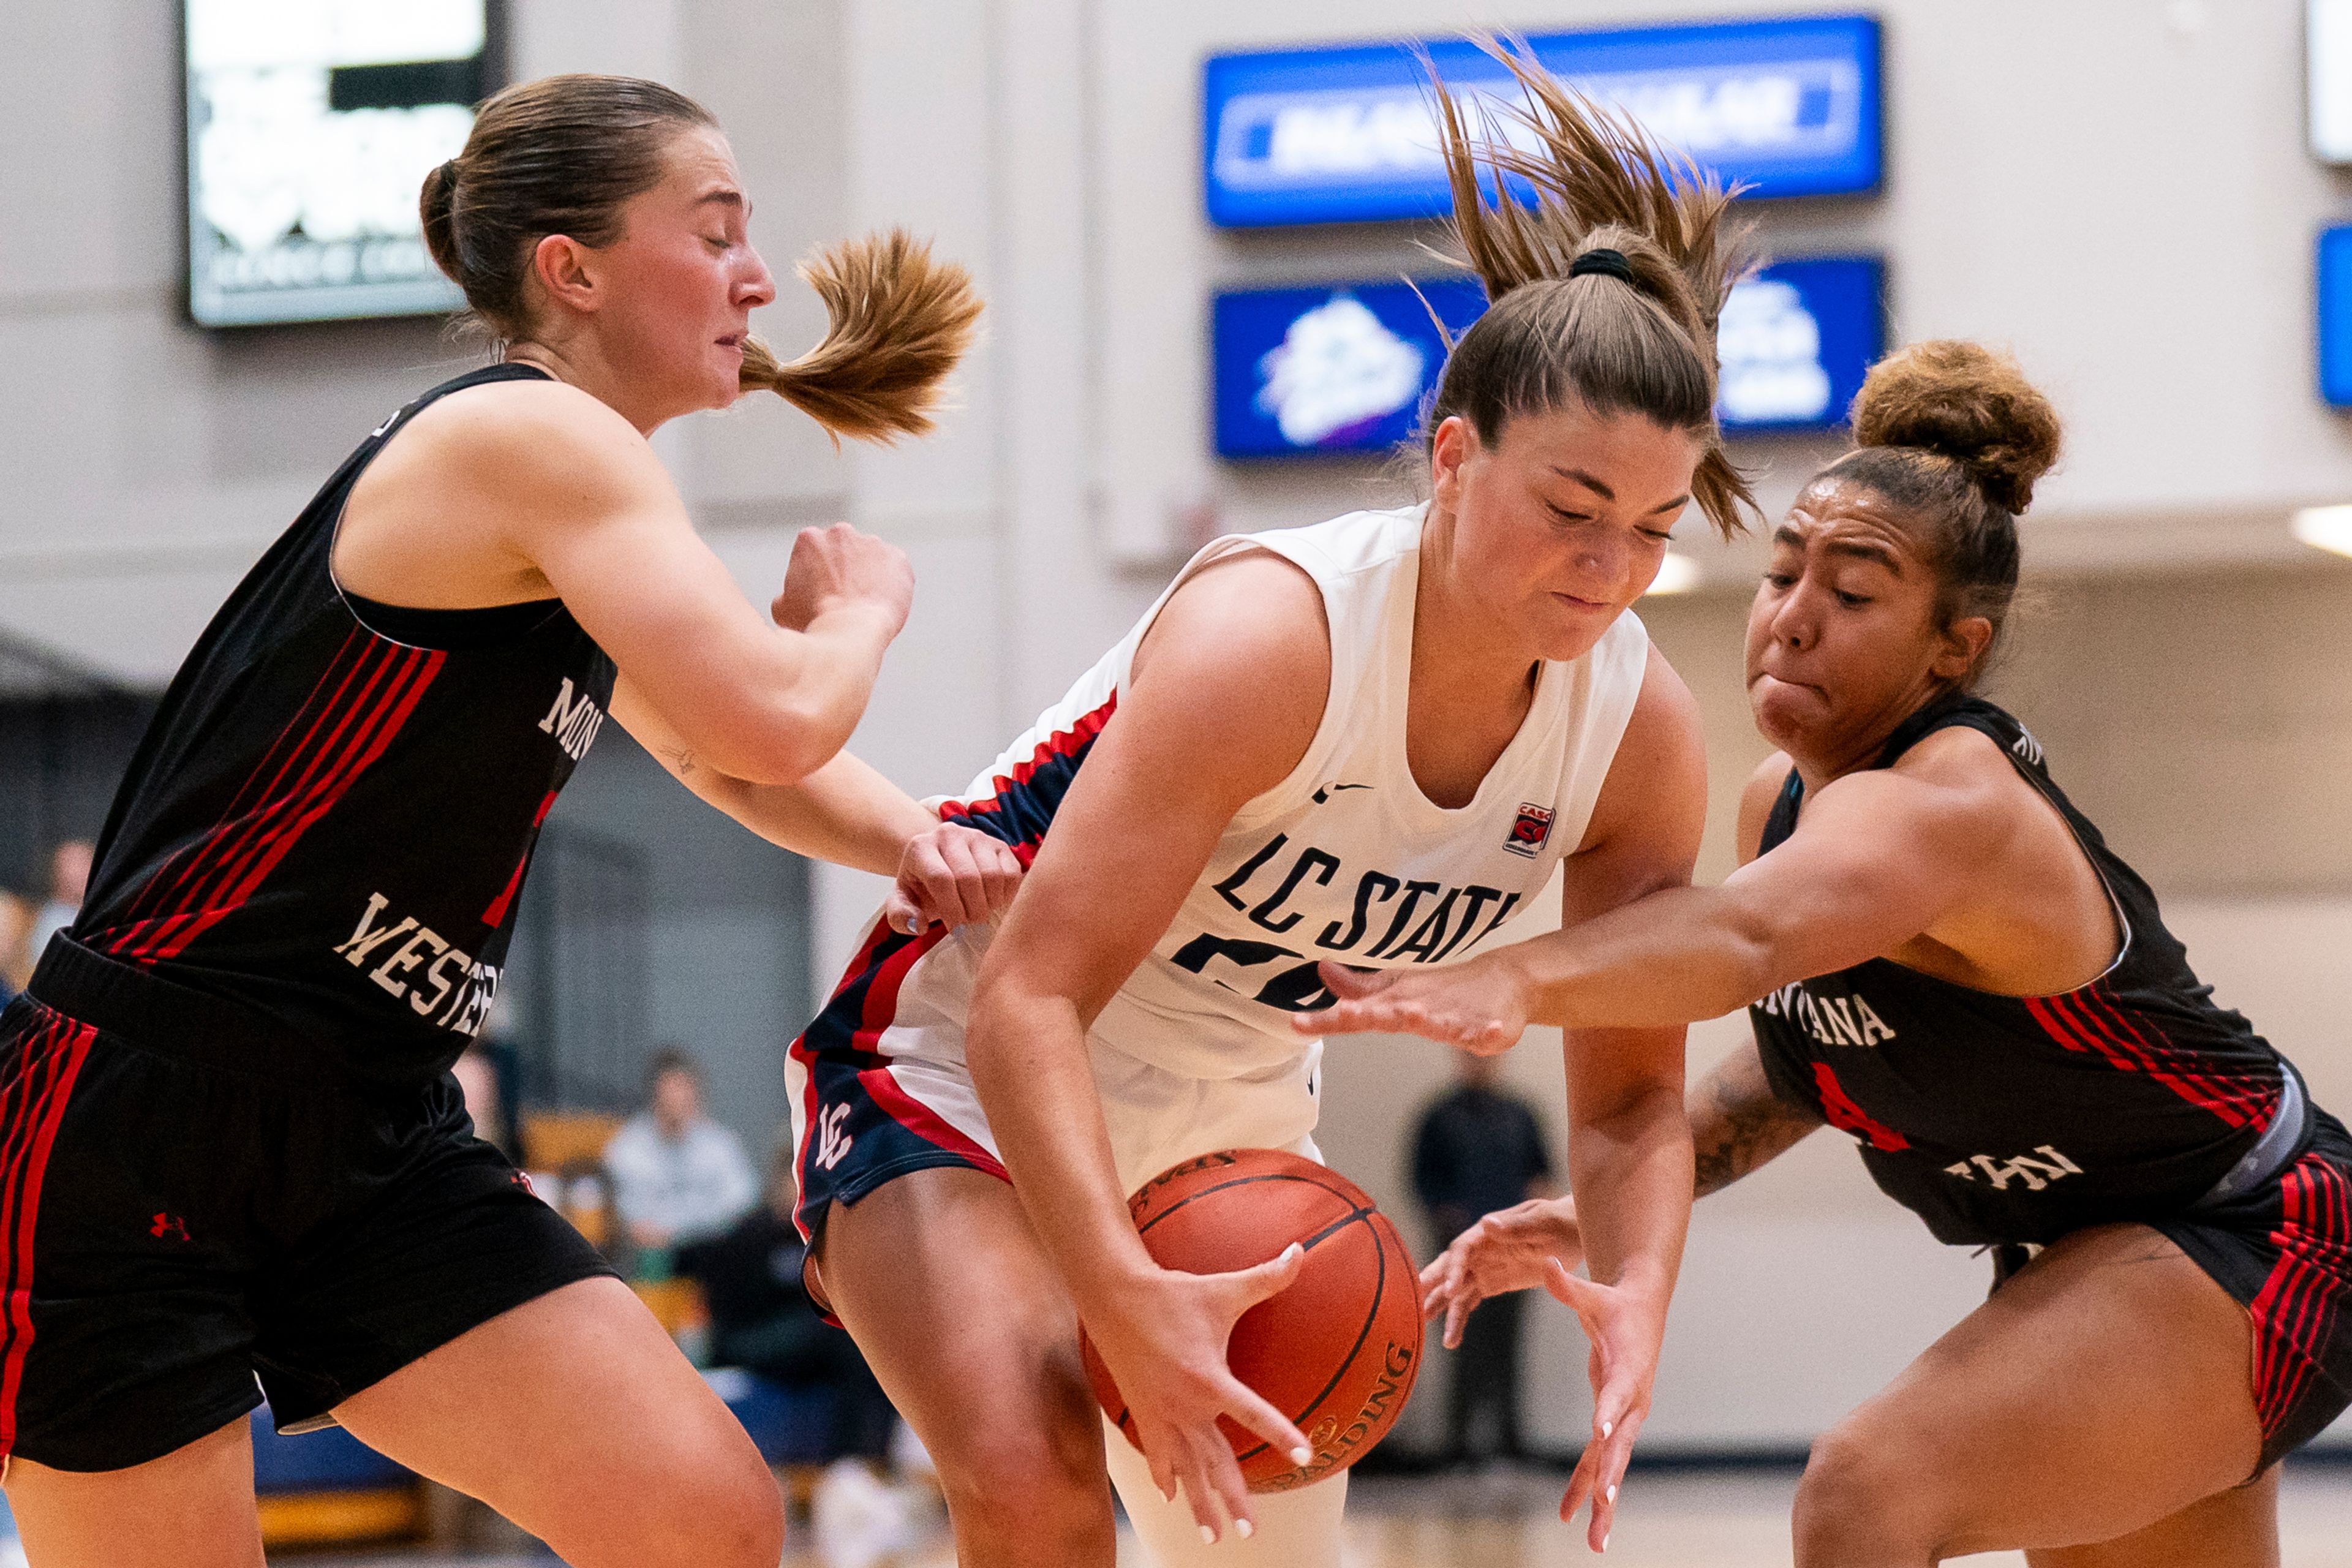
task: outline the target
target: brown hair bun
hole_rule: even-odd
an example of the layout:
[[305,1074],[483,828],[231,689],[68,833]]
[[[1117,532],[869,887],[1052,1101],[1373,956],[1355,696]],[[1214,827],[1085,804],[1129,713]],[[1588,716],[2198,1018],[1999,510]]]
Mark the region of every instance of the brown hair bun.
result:
[[1870,371],[1851,411],[1856,447],[1918,449],[1959,462],[1992,505],[2013,515],[2030,506],[2035,482],[2053,466],[2061,451],[2062,427],[2054,407],[2028,380],[2012,357],[1976,343],[1951,339],[1914,343],[1888,356]]

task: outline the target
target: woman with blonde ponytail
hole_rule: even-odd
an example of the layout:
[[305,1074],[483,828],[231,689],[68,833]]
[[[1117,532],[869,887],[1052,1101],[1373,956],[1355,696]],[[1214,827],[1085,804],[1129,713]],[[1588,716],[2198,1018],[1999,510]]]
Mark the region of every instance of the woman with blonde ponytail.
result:
[[803,531],[768,613],[751,606],[694,530],[647,438],[668,420],[772,389],[838,436],[880,441],[919,431],[980,311],[963,272],[898,233],[846,243],[803,265],[832,320],[816,349],[782,363],[748,331],[775,286],[747,233],[751,206],[725,137],[700,106],[656,82],[572,75],[513,87],[484,105],[464,153],[429,175],[420,197],[426,243],[499,347],[499,362],[425,392],[370,435],[226,604],[172,685],[116,800],[81,912],[0,1022],[0,1476],[36,1568],[260,1568],[247,1416],[264,1393],[282,1431],[335,1423],[424,1475],[486,1500],[582,1568],[775,1568],[783,1525],[776,1488],[747,1436],[627,1288],[469,1124],[449,1068],[490,1013],[538,828],[609,712],[703,797],[786,847],[898,877],[893,913],[907,921],[983,919],[1010,898],[1020,862],[1001,840],[929,813],[841,751],[910,603],[911,574],[898,550],[843,526]]
[[[1297,1275],[1297,1252],[1211,1278],[1157,1268],[1129,1219],[1126,1196],[1179,1161],[1237,1145],[1313,1152],[1321,1051],[1289,1022],[1327,997],[1317,963],[1441,967],[1475,952],[1561,868],[1571,922],[1689,879],[1704,820],[1705,773],[1694,703],[1632,616],[1689,503],[1729,532],[1747,493],[1717,449],[1713,321],[1737,262],[1721,228],[1724,197],[1515,56],[1505,55],[1525,89],[1526,154],[1449,127],[1464,246],[1496,302],[1456,344],[1428,426],[1429,503],[1210,544],[1132,631],[944,811],[1034,862],[1003,922],[945,931],[885,910],[828,1005],[791,1052],[802,1226],[812,1237],[813,1288],[841,1318],[938,1464],[965,1568],[1110,1568],[1115,1487],[1152,1563],[1337,1568],[1344,1474],[1267,1496],[1244,1492],[1221,1416],[1318,1476],[1339,1468],[1303,1432],[1337,1430],[1327,1412],[1277,1409],[1232,1376],[1224,1352],[1235,1319]],[[1570,1491],[1601,1541],[1648,1395],[1690,1202],[1679,1027],[1569,1037],[1572,1167],[1599,1239],[1583,1305],[1601,1347],[1595,1442]],[[1080,1365],[1081,1321],[1127,1399],[1140,1445],[1104,1427]],[[1539,205],[1522,210],[1480,205],[1497,167],[1534,177]]]

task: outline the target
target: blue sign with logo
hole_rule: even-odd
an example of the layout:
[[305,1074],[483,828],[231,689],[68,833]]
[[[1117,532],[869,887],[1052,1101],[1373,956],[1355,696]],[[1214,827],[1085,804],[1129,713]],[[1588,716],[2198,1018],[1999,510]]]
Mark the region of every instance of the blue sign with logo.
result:
[[[1731,182],[1752,183],[1759,197],[1867,193],[1881,180],[1880,26],[1874,16],[1830,16],[1549,35],[1528,40],[1538,62],[1579,89],[1633,116],[1658,141]],[[1214,56],[1204,64],[1204,168],[1208,217],[1221,227],[1427,218],[1452,209],[1426,73],[1409,45],[1380,45]],[[1501,134],[1512,124],[1496,110],[1520,100],[1507,71],[1469,41],[1451,38],[1424,45],[1449,90]]]
[[[1446,347],[1432,312],[1457,337],[1486,309],[1484,291],[1475,281],[1455,278],[1419,282],[1381,281],[1221,293],[1213,301],[1214,438],[1218,456],[1240,459],[1309,457],[1385,451],[1413,437],[1443,369]],[[1779,263],[1734,289],[1718,322],[1719,416],[1727,433],[1828,429],[1842,424],[1869,366],[1884,353],[1883,263],[1874,257],[1802,259]]]
[[2316,258],[2316,312],[2318,377],[2321,395],[2326,403],[2338,408],[2352,408],[2352,226],[2338,226],[2323,231],[2318,238]]

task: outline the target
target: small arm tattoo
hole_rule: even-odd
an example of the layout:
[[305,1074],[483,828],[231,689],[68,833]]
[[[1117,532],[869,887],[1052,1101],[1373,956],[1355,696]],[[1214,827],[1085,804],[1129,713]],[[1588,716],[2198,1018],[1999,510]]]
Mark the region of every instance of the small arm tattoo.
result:
[[669,759],[673,772],[682,780],[693,773],[697,765],[692,752],[688,750],[682,748],[669,753]]
[[1788,1104],[1774,1095],[1753,1043],[1734,1053],[1692,1089],[1690,1111],[1696,1155],[1696,1197],[1717,1192],[1780,1154],[1822,1123],[1808,1111]]

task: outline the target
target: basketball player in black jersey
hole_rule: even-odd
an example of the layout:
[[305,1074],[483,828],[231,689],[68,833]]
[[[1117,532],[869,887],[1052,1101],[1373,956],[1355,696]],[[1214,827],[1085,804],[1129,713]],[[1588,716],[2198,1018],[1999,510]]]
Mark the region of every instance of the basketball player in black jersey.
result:
[[[1746,668],[1758,728],[1780,747],[1741,800],[1741,868],[1720,889],[1672,890],[1454,970],[1329,980],[1351,998],[1301,1027],[1410,1030],[1488,1050],[1507,1048],[1527,1023],[1658,1026],[1748,1007],[1755,1037],[1689,1094],[1700,1194],[1721,1188],[1824,1123],[1852,1134],[1873,1177],[1946,1242],[1997,1248],[1996,1293],[1814,1447],[1795,1505],[1799,1568],[1914,1563],[2020,1547],[2037,1568],[2251,1568],[2277,1563],[2275,1460],[2324,1428],[2352,1399],[2352,1137],[2309,1101],[2293,1067],[2199,983],[2147,889],[2057,789],[2038,743],[2011,716],[1968,692],[2000,630],[2018,578],[2016,518],[2058,449],[2057,417],[2011,363],[1968,343],[1916,344],[1874,369],[1854,407],[1858,448],[1815,478],[1779,529],[1749,623]],[[1545,1283],[1563,1294],[1583,1249],[1572,1200],[1525,1205],[1468,1232],[1424,1276],[1450,1329],[1483,1297]],[[1605,1358],[1612,1332],[1606,1294],[1574,1280],[1580,1310]]]
[[247,1415],[266,1391],[281,1427],[339,1422],[394,1459],[493,1504],[576,1564],[774,1566],[782,1526],[775,1489],[750,1440],[623,1284],[468,1124],[448,1068],[491,1007],[531,847],[558,792],[610,712],[704,796],[782,844],[901,876],[903,918],[959,920],[1003,901],[1019,868],[995,840],[938,821],[840,752],[908,607],[912,577],[898,551],[842,527],[803,533],[770,618],[753,612],[693,530],[646,437],[667,420],[770,386],[843,435],[921,430],[936,379],[958,357],[977,309],[961,277],[897,237],[844,247],[813,267],[834,330],[807,360],[780,365],[745,330],[774,286],[745,232],[750,210],[727,143],[706,110],[656,83],[575,76],[516,87],[485,105],[464,153],[427,179],[422,203],[427,242],[505,348],[503,362],[426,392],[371,435],[233,595],[175,679],[115,801],[82,914],[0,1020],[0,1436],[7,1493],[35,1568],[259,1568]]

